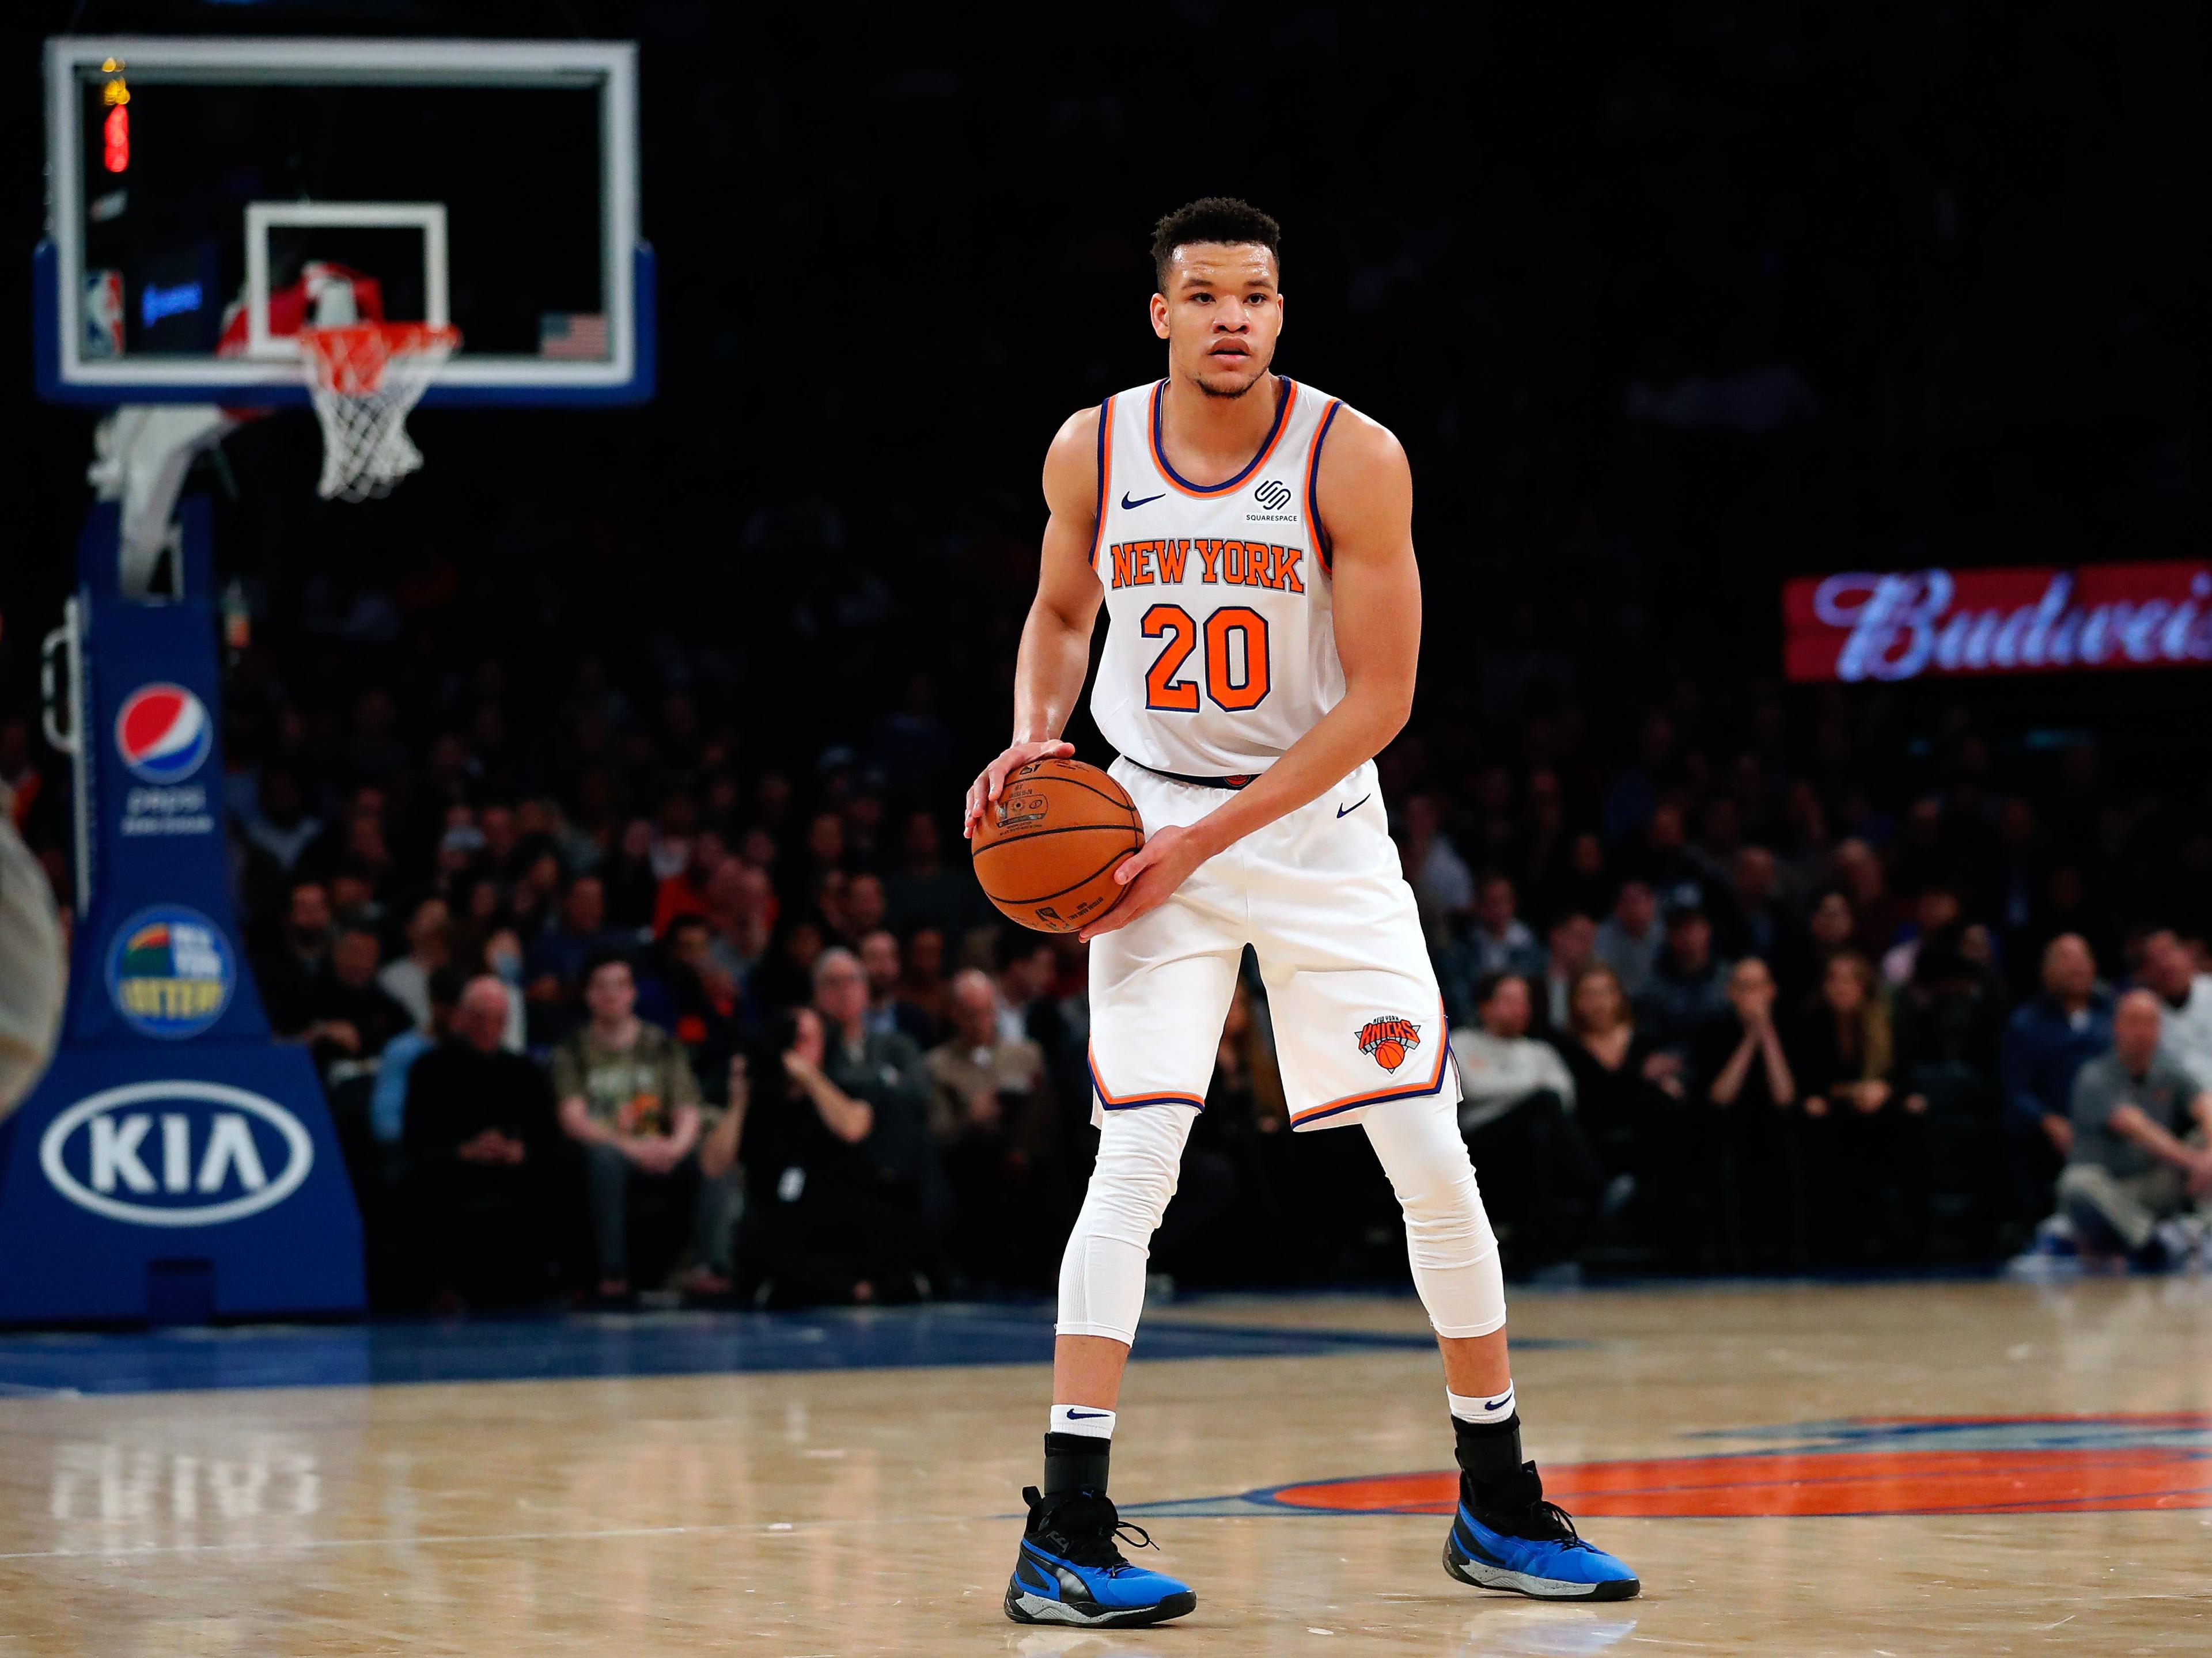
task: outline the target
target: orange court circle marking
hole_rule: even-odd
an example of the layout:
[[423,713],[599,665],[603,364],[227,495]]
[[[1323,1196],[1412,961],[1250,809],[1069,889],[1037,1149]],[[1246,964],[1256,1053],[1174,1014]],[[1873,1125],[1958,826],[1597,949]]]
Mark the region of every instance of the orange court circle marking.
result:
[[[1890,1441],[1861,1448],[1817,1448],[1554,1464],[1544,1470],[1546,1495],[1579,1517],[1797,1517],[1954,1514],[1984,1515],[2212,1509],[2212,1449],[2201,1443],[1996,1444],[1916,1448]],[[1457,1473],[1437,1470],[1290,1485],[1250,1494],[1255,1503],[1309,1512],[1449,1515],[1456,1504]],[[2212,1418],[2093,1417],[2026,1420],[1937,1418],[1894,1424],[1905,1435],[1922,1429],[2012,1431],[2025,1440],[2068,1437],[2069,1429],[2136,1430],[2153,1441],[2166,1432],[2201,1433]]]

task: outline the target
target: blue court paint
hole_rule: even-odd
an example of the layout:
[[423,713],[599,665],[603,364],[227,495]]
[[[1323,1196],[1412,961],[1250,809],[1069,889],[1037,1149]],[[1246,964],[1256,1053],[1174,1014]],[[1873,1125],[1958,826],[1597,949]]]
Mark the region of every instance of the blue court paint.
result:
[[[1053,1344],[1052,1309],[1045,1306],[945,1304],[898,1309],[828,1309],[809,1313],[691,1312],[317,1326],[261,1326],[112,1333],[25,1333],[0,1336],[0,1400],[57,1393],[119,1394],[274,1387],[318,1387],[1048,1363]],[[1142,1359],[1292,1357],[1360,1350],[1431,1351],[1429,1335],[1158,1320],[1144,1327]],[[1520,1341],[1518,1348],[1574,1346],[1572,1342]]]

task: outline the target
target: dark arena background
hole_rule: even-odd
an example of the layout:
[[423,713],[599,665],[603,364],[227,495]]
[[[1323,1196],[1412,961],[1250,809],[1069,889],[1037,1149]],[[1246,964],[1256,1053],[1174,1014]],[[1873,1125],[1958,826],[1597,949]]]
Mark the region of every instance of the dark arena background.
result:
[[[1011,1653],[1358,1652],[2185,1653],[2212,1641],[2212,107],[2204,14],[2186,4],[940,8],[19,0],[0,21],[0,799],[21,843],[1,853],[0,1057],[64,975],[22,919],[51,908],[72,964],[59,1056],[0,1145],[0,1651]],[[1114,1491],[1200,1596],[1188,1619],[1126,1637],[1007,1623],[999,1607],[1035,1461],[1062,1255],[1097,1149],[1085,944],[1007,924],[969,872],[962,796],[1007,738],[1017,649],[1037,579],[1044,450],[1068,414],[1162,374],[1148,241],[1161,214],[1218,193],[1281,221],[1282,371],[1389,426],[1410,459],[1425,616],[1413,718],[1379,757],[1380,790],[1443,992],[1468,1139],[1506,1272],[1523,1430],[1552,1497],[1642,1574],[1642,1597],[1596,1607],[1480,1594],[1436,1567],[1457,1487],[1397,1201],[1362,1133],[1291,1134],[1271,1015],[1251,957],[1152,1258]],[[190,465],[204,684],[93,627],[87,668],[211,711],[205,885],[100,904],[70,760],[42,732],[70,703],[40,665],[105,513],[85,476],[105,408],[39,395],[55,326],[37,246],[54,233],[46,42],[54,37],[635,43],[637,236],[650,247],[650,396],[599,406],[428,404],[406,420],[424,464],[380,500],[319,498],[324,434],[302,407],[246,422]],[[457,304],[537,318],[599,219],[579,140],[447,94],[459,119],[323,127],[328,150],[208,189],[289,198],[285,167],[342,167],[408,199],[451,173]],[[151,780],[170,737],[134,737],[95,684],[82,744]],[[811,1020],[859,1134],[785,1065]],[[599,1121],[668,1139],[659,1168],[593,1162]],[[183,951],[212,912],[217,1011],[194,1020]],[[139,82],[135,176],[163,166],[158,80]],[[480,1136],[509,1133],[529,1180],[478,1189]],[[235,1074],[195,1058],[202,1035],[255,1048]],[[1112,758],[1085,710],[1067,728],[1080,759]],[[193,1183],[259,1221],[178,1207]]]

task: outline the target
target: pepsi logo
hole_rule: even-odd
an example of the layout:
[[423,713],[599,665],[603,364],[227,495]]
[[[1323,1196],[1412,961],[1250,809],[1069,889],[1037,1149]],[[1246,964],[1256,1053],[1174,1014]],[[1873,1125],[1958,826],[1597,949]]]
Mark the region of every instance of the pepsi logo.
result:
[[281,1203],[304,1182],[313,1163],[313,1139],[296,1116],[272,1100],[242,1088],[199,1081],[163,1080],[109,1088],[78,1102],[54,1119],[40,1142],[40,1165],[51,1186],[70,1204],[109,1218],[141,1226],[191,1227],[235,1221]]
[[206,707],[191,690],[172,683],[156,682],[141,687],[124,700],[115,722],[115,740],[119,757],[132,774],[150,784],[177,784],[195,774],[208,758],[213,745],[213,726]]

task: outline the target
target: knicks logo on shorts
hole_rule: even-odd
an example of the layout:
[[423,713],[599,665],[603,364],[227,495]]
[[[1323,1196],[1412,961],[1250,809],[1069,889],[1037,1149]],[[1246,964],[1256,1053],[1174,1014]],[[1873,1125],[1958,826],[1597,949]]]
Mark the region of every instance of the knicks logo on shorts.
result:
[[1356,1039],[1358,1051],[1373,1058],[1385,1072],[1395,1072],[1413,1050],[1422,1045],[1419,1027],[1412,1021],[1395,1016],[1383,1016],[1369,1020],[1360,1029]]

